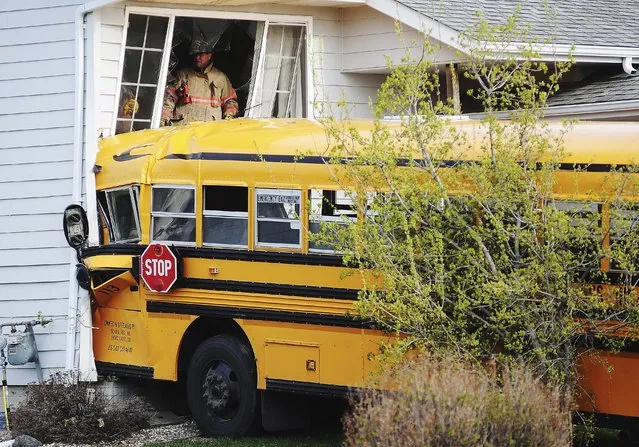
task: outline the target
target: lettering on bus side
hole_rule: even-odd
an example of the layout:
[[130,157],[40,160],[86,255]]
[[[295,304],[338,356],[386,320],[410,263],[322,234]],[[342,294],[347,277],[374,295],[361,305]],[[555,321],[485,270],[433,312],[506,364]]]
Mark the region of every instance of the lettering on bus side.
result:
[[107,351],[119,353],[125,353],[129,354],[134,352],[133,341],[136,328],[135,323],[123,321],[105,320],[104,325],[109,331],[109,343],[107,346]]

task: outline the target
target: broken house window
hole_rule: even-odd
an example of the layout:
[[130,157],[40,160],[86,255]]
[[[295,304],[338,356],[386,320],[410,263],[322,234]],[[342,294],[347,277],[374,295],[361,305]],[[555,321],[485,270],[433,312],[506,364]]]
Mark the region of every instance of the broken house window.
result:
[[[115,134],[165,125],[187,124],[188,120],[203,120],[178,110],[193,99],[205,103],[209,96],[212,104],[225,101],[215,95],[215,86],[210,95],[190,95],[188,85],[177,85],[180,71],[193,67],[193,52],[202,47],[202,41],[213,50],[212,65],[227,76],[237,96],[237,117],[267,118],[272,117],[306,117],[308,100],[306,79],[307,75],[306,24],[249,20],[175,16],[163,17],[130,13],[128,21],[118,103]],[[163,103],[170,97],[168,107]]]
[[130,14],[126,39],[119,97],[119,103],[116,124],[116,133],[122,133],[151,127],[160,76],[160,70],[165,42],[168,23],[168,18]]

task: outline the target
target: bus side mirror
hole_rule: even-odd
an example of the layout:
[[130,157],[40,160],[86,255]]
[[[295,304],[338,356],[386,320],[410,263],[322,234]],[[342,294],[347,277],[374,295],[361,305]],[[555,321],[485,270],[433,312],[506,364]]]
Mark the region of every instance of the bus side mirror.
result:
[[63,226],[66,239],[69,245],[73,248],[77,250],[88,240],[88,222],[85,210],[79,205],[70,205],[64,210],[63,219]]

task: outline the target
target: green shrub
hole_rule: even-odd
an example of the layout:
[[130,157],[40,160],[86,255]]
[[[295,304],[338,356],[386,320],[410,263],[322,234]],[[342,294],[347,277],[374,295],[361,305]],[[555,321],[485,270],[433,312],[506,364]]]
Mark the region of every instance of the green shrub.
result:
[[95,384],[76,381],[71,373],[55,373],[43,384],[32,384],[27,387],[26,398],[11,414],[11,426],[13,435],[26,434],[32,436],[44,443],[60,442],[71,443],[83,443],[117,439],[125,436],[136,430],[147,427],[152,414],[150,406],[137,396],[118,400],[106,396]]
[[365,390],[352,397],[352,410],[345,418],[345,444],[349,446],[519,446],[567,446],[571,444],[571,425],[570,412],[557,389],[548,387],[523,368],[514,368],[503,373],[498,380],[484,369],[470,367],[450,359],[441,361],[424,358],[417,361],[406,362],[380,379],[384,382],[392,384],[393,391]]

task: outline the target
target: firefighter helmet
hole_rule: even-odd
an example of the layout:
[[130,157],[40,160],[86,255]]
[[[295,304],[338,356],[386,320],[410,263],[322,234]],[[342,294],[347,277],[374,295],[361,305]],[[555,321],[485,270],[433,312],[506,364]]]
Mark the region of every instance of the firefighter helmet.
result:
[[190,55],[194,55],[200,53],[213,53],[213,45],[208,40],[204,39],[193,39],[190,46],[189,53]]

